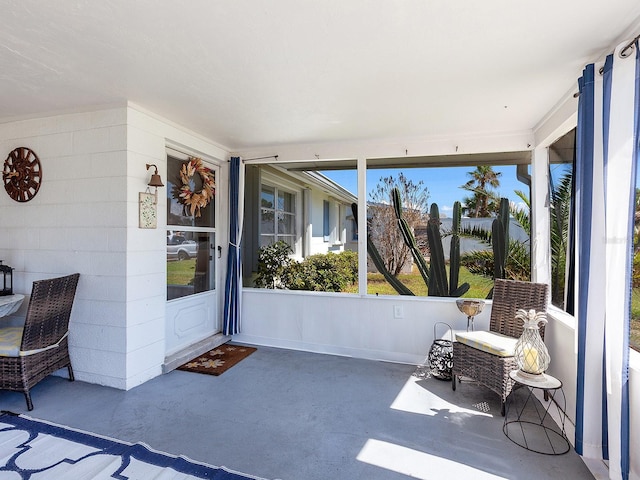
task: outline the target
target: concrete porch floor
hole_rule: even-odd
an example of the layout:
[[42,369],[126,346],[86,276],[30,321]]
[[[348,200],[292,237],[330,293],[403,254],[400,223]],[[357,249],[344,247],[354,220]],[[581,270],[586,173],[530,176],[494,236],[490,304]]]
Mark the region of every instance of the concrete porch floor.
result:
[[[35,409],[29,413],[22,394],[0,390],[0,408],[130,442],[141,441],[158,450],[187,456],[195,460],[270,479],[295,480],[343,480],[472,478],[477,479],[585,479],[594,478],[581,459],[573,450],[562,456],[547,456],[530,452],[514,444],[503,435],[498,397],[482,387],[464,383],[453,393],[450,383],[414,375],[416,366],[387,363],[261,347],[257,351],[219,377],[176,371],[165,374],[127,392],[77,381],[72,383],[61,377],[48,377],[31,391]],[[489,411],[485,413],[477,405],[488,402]]]

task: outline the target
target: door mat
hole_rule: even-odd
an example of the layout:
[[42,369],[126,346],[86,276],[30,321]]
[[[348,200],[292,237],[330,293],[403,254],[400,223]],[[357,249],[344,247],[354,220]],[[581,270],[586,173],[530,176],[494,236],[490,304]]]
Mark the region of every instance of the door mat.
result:
[[257,350],[256,348],[229,344],[224,344],[191,360],[178,368],[180,370],[217,376],[221,374]]

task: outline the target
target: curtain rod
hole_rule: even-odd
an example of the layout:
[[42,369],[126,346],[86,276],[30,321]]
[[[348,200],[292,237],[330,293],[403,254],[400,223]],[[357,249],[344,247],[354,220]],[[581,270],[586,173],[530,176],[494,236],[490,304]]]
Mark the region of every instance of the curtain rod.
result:
[[[244,162],[256,160],[260,160],[264,159],[273,158],[277,161],[278,159],[278,155],[270,155],[268,156],[258,157],[247,159],[242,158],[242,162]],[[230,160],[227,161],[230,162]]]
[[625,58],[629,56],[631,52],[627,53],[628,50],[633,48],[635,43],[640,39],[640,34],[639,34],[626,45],[620,52],[620,57]]
[[[630,56],[631,52],[627,51],[635,47],[635,43],[640,39],[640,34],[634,38],[620,51],[619,56],[624,59]],[[580,95],[579,91],[573,94],[573,98],[578,98]],[[604,67],[601,67],[598,72],[601,76],[602,75],[604,71]]]
[[637,36],[626,45],[621,51],[620,49],[620,57],[625,58],[632,54],[630,53],[632,52],[627,53],[627,50],[633,48],[635,43],[640,39],[640,35]]

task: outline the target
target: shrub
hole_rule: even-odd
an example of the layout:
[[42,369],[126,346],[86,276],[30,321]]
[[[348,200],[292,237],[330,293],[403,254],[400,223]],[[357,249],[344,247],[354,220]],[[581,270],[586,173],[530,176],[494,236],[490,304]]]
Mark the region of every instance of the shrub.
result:
[[349,251],[338,253],[317,254],[307,257],[303,262],[297,262],[289,257],[291,250],[287,244],[282,241],[262,248],[259,253],[258,273],[256,279],[256,286],[265,288],[316,291],[339,292],[357,281],[357,253]]
[[[527,245],[521,242],[515,241],[511,241],[507,258],[507,262],[505,268],[505,278],[519,280],[529,281],[530,277],[530,259]],[[465,253],[461,257],[461,264],[468,269],[471,273],[484,276],[490,278],[494,278],[494,258],[492,250],[476,250]]]
[[289,289],[296,290],[322,291],[329,292],[339,292],[349,285],[353,284],[357,279],[357,253],[348,251],[337,254],[333,253],[322,254],[318,254],[307,257],[304,261],[290,268],[287,283]]
[[272,289],[282,289],[286,288],[286,276],[292,264],[297,263],[289,256],[292,252],[290,246],[282,240],[277,242],[260,248],[258,255],[258,269],[255,283],[257,287]]

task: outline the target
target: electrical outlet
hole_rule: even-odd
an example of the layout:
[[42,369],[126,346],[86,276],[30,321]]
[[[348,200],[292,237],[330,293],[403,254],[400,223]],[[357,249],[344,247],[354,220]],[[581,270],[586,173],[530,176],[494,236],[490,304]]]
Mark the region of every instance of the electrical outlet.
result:
[[403,309],[402,305],[394,305],[394,317],[395,319],[399,319],[403,318]]

